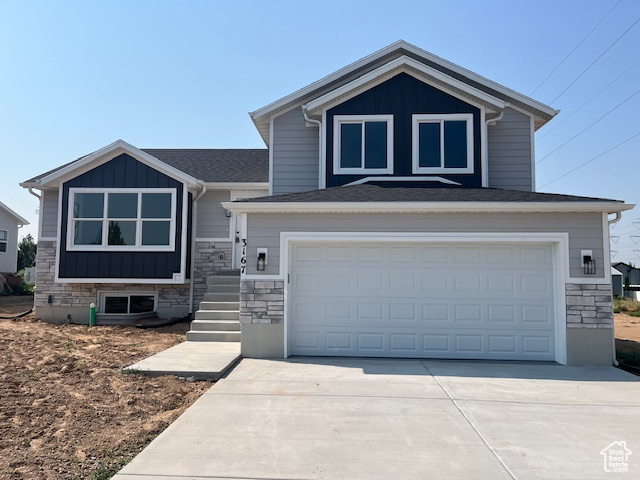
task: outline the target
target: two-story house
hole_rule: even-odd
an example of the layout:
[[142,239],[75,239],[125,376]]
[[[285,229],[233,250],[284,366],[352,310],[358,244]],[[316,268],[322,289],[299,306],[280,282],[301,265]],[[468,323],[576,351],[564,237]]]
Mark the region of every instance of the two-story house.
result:
[[41,222],[36,305],[40,317],[56,320],[62,316],[83,317],[90,302],[97,302],[100,311],[131,315],[152,310],[163,316],[188,314],[205,295],[206,278],[220,270],[241,269],[239,314],[243,355],[255,357],[286,357],[290,355],[443,358],[557,361],[564,364],[611,364],[613,357],[613,324],[608,225],[633,206],[612,200],[535,192],[534,132],[558,114],[554,109],[409,44],[401,40],[250,114],[269,150],[140,150],[121,141],[23,184],[41,192]]

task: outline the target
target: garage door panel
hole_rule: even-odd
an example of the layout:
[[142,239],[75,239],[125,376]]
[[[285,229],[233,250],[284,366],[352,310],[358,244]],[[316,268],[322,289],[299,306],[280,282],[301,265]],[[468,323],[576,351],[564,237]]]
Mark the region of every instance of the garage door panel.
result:
[[288,312],[290,353],[297,355],[393,356],[447,358],[532,359],[553,361],[555,340],[552,254],[549,246],[525,245],[426,245],[385,243],[362,245],[351,243],[322,245],[318,242],[299,251],[297,244],[292,249]]
[[549,248],[541,246],[526,246],[520,248],[520,262],[526,264],[531,264],[540,266],[545,265],[550,266],[552,262],[551,251]]
[[414,247],[407,246],[405,247],[396,247],[392,246],[388,248],[389,256],[389,261],[397,264],[408,263],[413,263],[417,260],[419,253]]
[[423,246],[420,250],[421,263],[426,263],[430,265],[447,264],[451,263],[450,256],[451,250],[444,246]]

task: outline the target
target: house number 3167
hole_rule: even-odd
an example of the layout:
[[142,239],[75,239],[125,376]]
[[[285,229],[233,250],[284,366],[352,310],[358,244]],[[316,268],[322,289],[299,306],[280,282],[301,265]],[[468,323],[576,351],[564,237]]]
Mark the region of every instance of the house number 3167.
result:
[[240,259],[241,267],[241,273],[245,274],[247,260],[246,258],[246,254],[247,240],[245,239],[241,239],[242,250],[241,261]]

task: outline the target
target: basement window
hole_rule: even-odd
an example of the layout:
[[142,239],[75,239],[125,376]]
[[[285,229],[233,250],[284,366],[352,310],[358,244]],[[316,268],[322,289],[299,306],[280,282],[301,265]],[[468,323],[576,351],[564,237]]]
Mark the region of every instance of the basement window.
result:
[[129,315],[149,313],[155,312],[157,308],[157,294],[152,292],[101,292],[100,297],[101,313],[119,315]]

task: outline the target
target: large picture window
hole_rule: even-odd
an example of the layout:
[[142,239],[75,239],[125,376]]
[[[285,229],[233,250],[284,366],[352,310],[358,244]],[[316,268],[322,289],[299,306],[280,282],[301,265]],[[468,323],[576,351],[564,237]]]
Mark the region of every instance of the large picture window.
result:
[[357,116],[335,115],[334,120],[334,174],[370,174],[393,173],[393,115],[373,115]]
[[451,114],[447,115],[417,114],[412,116],[412,161],[413,173],[473,173],[473,114]]
[[6,253],[7,251],[8,235],[8,231],[6,230],[1,230],[0,228],[0,253]]
[[69,232],[69,248],[79,250],[124,250],[128,249],[169,250],[174,249],[175,227],[175,189],[152,189],[126,190],[70,189],[69,200],[70,207],[68,228]]

